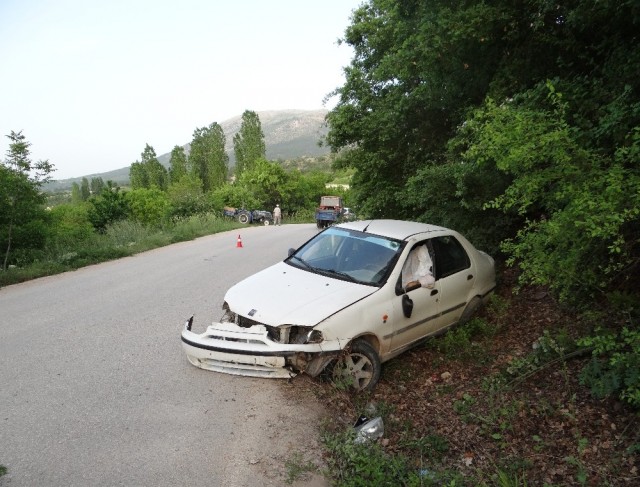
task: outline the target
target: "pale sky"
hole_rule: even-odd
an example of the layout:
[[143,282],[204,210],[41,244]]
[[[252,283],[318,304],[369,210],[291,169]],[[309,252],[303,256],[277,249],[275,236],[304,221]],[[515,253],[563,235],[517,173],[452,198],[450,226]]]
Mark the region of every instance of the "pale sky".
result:
[[171,2],[163,0],[0,0],[0,158],[4,161],[10,142],[6,135],[20,130],[31,144],[31,161],[48,159],[55,167],[54,180],[78,177],[125,167],[138,160],[147,143],[160,155],[191,141],[193,130],[243,114],[244,110],[330,109],[336,100],[323,105],[324,96],[344,83],[343,68],[349,64],[353,53],[349,46],[337,43],[350,23],[352,13],[364,0],[183,0]]

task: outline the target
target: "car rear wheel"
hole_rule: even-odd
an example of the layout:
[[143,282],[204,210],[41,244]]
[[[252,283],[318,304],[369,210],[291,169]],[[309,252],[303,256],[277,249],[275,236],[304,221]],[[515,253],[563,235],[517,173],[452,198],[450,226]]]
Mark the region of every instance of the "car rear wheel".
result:
[[467,305],[464,310],[458,322],[458,324],[462,325],[469,321],[469,320],[478,309],[482,303],[481,297],[475,296]]
[[333,364],[331,375],[334,383],[360,391],[369,391],[373,389],[379,380],[381,371],[381,363],[378,355],[374,348],[367,342],[363,340],[356,340],[342,354]]

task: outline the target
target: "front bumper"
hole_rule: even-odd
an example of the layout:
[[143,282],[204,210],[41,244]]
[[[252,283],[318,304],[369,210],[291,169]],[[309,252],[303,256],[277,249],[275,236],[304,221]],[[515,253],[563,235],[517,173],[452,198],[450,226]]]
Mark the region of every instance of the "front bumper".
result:
[[284,378],[294,377],[297,373],[292,364],[307,363],[307,358],[316,354],[322,356],[340,349],[338,344],[305,344],[307,345],[277,343],[269,339],[265,325],[255,325],[248,328],[241,327],[233,323],[212,323],[203,334],[192,333],[193,316],[185,324],[181,335],[183,348],[190,363],[202,369],[236,375],[257,377]]

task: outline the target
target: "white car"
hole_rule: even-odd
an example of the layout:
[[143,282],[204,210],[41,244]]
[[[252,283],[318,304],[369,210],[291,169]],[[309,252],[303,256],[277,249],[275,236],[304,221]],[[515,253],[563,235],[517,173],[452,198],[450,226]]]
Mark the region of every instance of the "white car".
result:
[[241,281],[226,291],[222,321],[213,323],[200,335],[192,331],[193,316],[186,322],[182,334],[182,343],[190,363],[203,369],[247,376],[288,378],[303,372],[315,377],[324,371],[360,390],[371,390],[379,380],[382,364],[423,340],[469,318],[495,288],[494,260],[487,254],[474,248],[463,236],[452,230],[428,224],[394,220],[368,220],[340,224],[324,230],[296,250],[291,250],[288,258]]

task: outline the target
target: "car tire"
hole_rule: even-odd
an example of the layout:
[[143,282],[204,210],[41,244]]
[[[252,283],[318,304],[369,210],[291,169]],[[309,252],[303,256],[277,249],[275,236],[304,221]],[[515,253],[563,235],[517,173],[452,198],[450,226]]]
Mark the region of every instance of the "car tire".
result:
[[457,324],[462,325],[469,321],[469,320],[478,309],[482,303],[481,297],[475,296],[467,305],[464,310]]
[[370,391],[375,387],[379,380],[381,372],[381,364],[380,359],[376,351],[369,343],[364,340],[356,340],[346,349],[342,353],[339,358],[330,364],[331,370],[331,377],[335,384],[339,384],[358,391]]
[[245,224],[249,223],[250,218],[248,213],[242,213],[238,215],[238,219],[239,223]]

